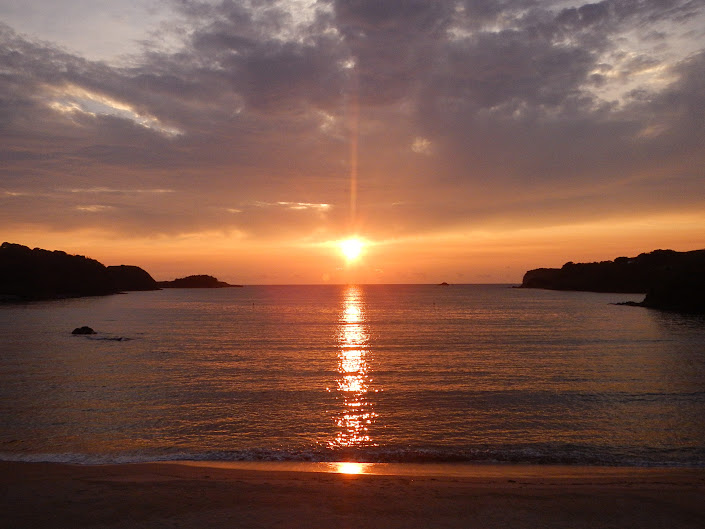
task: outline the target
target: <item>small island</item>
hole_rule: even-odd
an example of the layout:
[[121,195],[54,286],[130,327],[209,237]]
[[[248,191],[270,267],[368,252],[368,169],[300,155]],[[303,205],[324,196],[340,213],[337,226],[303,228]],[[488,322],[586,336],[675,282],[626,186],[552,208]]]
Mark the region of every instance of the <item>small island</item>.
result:
[[619,257],[611,261],[584,263],[568,262],[560,268],[541,268],[527,271],[519,288],[538,288],[555,290],[630,293],[645,293],[646,297],[642,302],[628,304],[646,307],[692,313],[705,313],[705,249],[685,252],[679,252],[671,250],[656,250],[633,257]]
[[161,281],[157,283],[160,288],[222,288],[241,287],[244,285],[234,285],[221,281],[214,277],[209,275],[191,275],[186,277],[176,279],[172,281]]

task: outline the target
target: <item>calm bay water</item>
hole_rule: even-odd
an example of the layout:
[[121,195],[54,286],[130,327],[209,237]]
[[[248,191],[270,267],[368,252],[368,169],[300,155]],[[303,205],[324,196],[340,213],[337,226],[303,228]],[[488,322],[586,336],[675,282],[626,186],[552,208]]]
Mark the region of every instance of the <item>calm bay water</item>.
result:
[[[487,285],[395,286],[256,286],[239,289],[175,290],[0,306],[0,459],[93,462],[185,459],[238,461],[249,460],[424,462],[514,462],[576,464],[705,466],[705,318],[610,304],[644,296],[514,289]],[[93,336],[71,336],[72,328],[88,324],[100,333]]]

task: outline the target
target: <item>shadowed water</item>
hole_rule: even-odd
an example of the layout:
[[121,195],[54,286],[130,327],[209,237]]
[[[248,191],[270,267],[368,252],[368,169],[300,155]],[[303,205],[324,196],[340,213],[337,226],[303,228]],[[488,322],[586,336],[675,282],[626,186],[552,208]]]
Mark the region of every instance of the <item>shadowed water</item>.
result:
[[[469,285],[449,286],[396,285],[392,286],[267,286],[210,290],[170,290],[103,297],[0,306],[0,459],[88,461],[134,461],[156,459],[367,461],[396,462],[506,461],[536,463],[703,466],[705,457],[705,319],[610,304],[643,296],[513,289],[503,286]],[[71,336],[72,328],[90,324],[98,335]]]

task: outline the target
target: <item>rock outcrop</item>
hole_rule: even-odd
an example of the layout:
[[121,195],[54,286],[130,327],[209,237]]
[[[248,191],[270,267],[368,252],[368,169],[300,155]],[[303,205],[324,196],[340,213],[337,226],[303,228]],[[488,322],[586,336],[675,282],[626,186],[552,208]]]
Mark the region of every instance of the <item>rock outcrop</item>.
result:
[[98,334],[91,327],[87,326],[81,326],[83,327],[75,328],[72,332],[73,335],[89,335]]
[[705,259],[699,262],[695,260],[681,264],[663,272],[660,276],[650,287],[641,305],[646,307],[690,313],[705,314]]

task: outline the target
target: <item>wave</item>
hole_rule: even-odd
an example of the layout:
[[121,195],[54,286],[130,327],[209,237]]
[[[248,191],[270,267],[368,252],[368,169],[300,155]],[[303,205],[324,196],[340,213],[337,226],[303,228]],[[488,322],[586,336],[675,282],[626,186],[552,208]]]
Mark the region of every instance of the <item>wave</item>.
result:
[[527,446],[482,447],[460,449],[418,448],[389,448],[375,447],[352,449],[318,448],[295,450],[260,448],[226,451],[189,451],[167,450],[120,453],[91,454],[85,453],[46,453],[0,452],[0,460],[7,461],[68,463],[75,464],[118,464],[163,461],[266,462],[321,462],[396,463],[517,464],[542,465],[646,467],[682,467],[705,468],[705,449],[698,447],[664,450],[644,448],[638,451],[602,448],[572,445],[533,445]]

